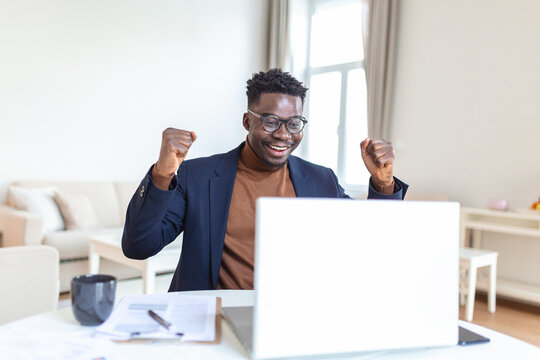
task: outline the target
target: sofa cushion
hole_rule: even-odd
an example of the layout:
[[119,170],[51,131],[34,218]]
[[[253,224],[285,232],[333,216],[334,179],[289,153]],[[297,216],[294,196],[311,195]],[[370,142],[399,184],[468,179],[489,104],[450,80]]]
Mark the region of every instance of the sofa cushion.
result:
[[86,195],[80,194],[73,194],[62,191],[57,191],[54,196],[54,198],[59,207],[64,220],[65,226],[67,230],[87,230],[98,229],[101,227],[90,199]]
[[56,187],[42,187],[30,188],[15,186],[10,186],[8,194],[8,203],[12,206],[19,210],[23,210],[40,216],[43,220],[43,232],[56,231],[65,229],[63,218],[57,205],[53,198],[56,191]]
[[122,235],[122,228],[118,227],[119,228],[109,228],[84,231],[78,230],[73,230],[53,232],[45,234],[43,242],[46,245],[54,246],[59,252],[60,256],[60,260],[77,259],[88,257],[89,249],[89,238],[96,235],[111,234],[118,234],[119,239]]

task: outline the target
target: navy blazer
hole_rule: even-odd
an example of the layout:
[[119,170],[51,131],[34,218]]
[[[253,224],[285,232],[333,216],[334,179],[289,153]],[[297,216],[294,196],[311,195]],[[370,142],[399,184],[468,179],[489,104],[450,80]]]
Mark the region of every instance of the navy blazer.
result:
[[[183,161],[167,192],[153,185],[150,169],[140,184],[128,207],[122,242],[122,250],[127,257],[135,259],[145,259],[154,255],[171,242],[183,231],[183,241],[180,259],[168,291],[216,289],[219,275],[228,214],[236,173],[239,155],[245,143],[227,153]],[[332,170],[306,161],[291,155],[288,160],[289,172],[297,197],[348,198]],[[395,177],[395,193],[391,195],[383,195],[376,192],[370,184],[368,198],[383,199],[403,199],[408,186]]]

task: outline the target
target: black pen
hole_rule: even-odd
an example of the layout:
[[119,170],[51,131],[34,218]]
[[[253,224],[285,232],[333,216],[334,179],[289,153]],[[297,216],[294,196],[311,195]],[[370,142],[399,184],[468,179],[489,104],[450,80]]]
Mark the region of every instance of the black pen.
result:
[[172,325],[172,324],[168,322],[158,315],[158,314],[151,310],[148,310],[148,315],[162,326],[169,330]]
[[[168,322],[153,311],[152,310],[148,310],[148,313],[150,317],[168,330],[171,330],[172,324]],[[182,332],[176,332],[173,334],[181,338],[185,334]]]

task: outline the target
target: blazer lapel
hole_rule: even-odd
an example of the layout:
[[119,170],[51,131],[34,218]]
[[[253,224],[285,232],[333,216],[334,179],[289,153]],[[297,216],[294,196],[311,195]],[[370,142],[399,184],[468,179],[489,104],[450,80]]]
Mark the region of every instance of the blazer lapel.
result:
[[289,171],[290,175],[295,191],[297,197],[311,197],[316,196],[317,192],[317,185],[313,182],[309,181],[310,177],[301,164],[296,156],[290,156],[288,160]]
[[209,180],[209,208],[210,230],[210,253],[211,271],[214,288],[217,287],[220,266],[228,215],[233,189],[240,151],[244,147],[244,142],[239,147],[225,154],[223,158],[218,164],[215,170],[215,176]]

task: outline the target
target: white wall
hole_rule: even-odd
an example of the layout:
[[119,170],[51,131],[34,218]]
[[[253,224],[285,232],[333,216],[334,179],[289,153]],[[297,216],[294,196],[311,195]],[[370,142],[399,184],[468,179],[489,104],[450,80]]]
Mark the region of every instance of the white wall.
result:
[[6,185],[17,179],[68,179],[139,180],[158,157],[162,130],[170,126],[197,131],[199,138],[190,151],[191,158],[229,150],[245,138],[245,131],[240,123],[245,106],[245,80],[265,66],[266,1],[176,0],[157,1],[109,0],[52,0],[47,2],[36,0],[0,0],[0,134],[0,202],[4,201]]
[[425,192],[443,192],[464,205],[484,207],[491,198],[500,197],[508,199],[514,208],[528,207],[540,194],[540,72],[538,68],[540,64],[540,2],[533,0],[459,0],[453,1],[407,0],[400,2],[400,8],[395,99],[393,109],[393,140],[398,148],[396,164],[398,173],[411,184],[413,189]]
[[[393,140],[397,147],[396,172],[410,184],[413,191],[444,194],[466,206],[486,207],[490,199],[500,197],[508,199],[512,208],[526,208],[540,196],[540,29],[540,2],[533,0],[458,0],[452,1],[406,0],[400,2],[396,87],[393,111]],[[539,284],[540,245],[537,239],[513,237],[492,234],[487,236],[484,246],[499,251],[499,273],[503,277]]]

